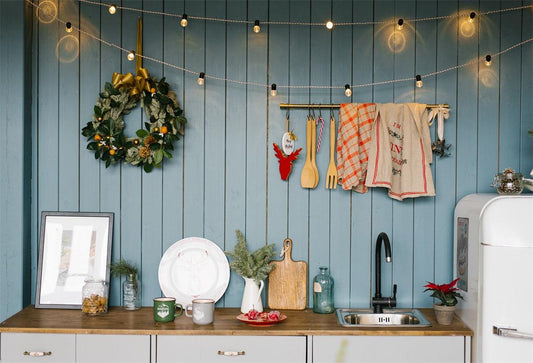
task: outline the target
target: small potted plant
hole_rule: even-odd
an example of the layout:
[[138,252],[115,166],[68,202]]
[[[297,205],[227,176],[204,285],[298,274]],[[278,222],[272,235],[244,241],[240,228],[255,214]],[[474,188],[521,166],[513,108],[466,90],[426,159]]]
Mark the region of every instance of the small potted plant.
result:
[[141,284],[137,277],[138,271],[136,266],[124,260],[120,259],[119,261],[111,264],[110,267],[110,271],[114,277],[118,277],[125,276],[126,278],[122,284],[123,290],[123,307],[127,310],[138,310],[141,306]]
[[274,266],[268,264],[274,255],[274,244],[267,244],[252,253],[248,250],[244,236],[240,230],[236,230],[238,243],[236,244],[233,252],[225,251],[226,255],[234,259],[229,264],[231,268],[241,276],[245,281],[245,287],[241,307],[241,312],[246,313],[253,309],[262,312],[263,308],[261,299],[261,295],[264,285],[264,280]]
[[441,303],[439,304],[434,304],[434,310],[436,315],[437,323],[445,325],[450,325],[458,302],[457,298],[463,299],[456,286],[459,279],[458,278],[447,284],[438,285],[431,282],[424,286],[426,288],[423,292],[431,291],[431,297],[439,299]]

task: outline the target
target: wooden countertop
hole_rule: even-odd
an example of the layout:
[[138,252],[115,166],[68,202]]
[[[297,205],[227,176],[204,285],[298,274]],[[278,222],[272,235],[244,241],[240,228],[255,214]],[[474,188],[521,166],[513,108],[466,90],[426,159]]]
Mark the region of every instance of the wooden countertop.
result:
[[419,336],[472,336],[473,332],[459,319],[455,316],[452,324],[447,326],[438,324],[432,309],[419,309],[431,323],[431,327],[410,327],[406,328],[382,327],[342,327],[337,322],[335,314],[316,314],[310,309],[299,311],[283,310],[282,314],[286,315],[287,319],[280,323],[266,327],[248,325],[235,319],[240,313],[239,308],[217,308],[215,312],[215,320],[213,324],[202,326],[193,324],[191,319],[183,315],[168,323],[158,323],[154,321],[151,307],[144,307],[136,311],[127,311],[119,307],[112,307],[107,314],[92,317],[84,315],[80,310],[36,309],[32,306],[29,306],[0,324],[0,332],[46,333],[95,334],[156,335],[275,335],[279,336],[296,335],[348,335]]

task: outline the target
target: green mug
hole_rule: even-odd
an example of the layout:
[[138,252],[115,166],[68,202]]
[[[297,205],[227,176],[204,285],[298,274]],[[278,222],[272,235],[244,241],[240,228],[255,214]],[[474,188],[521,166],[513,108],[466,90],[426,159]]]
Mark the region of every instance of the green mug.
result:
[[175,298],[171,297],[159,297],[152,300],[154,301],[153,310],[154,320],[157,322],[170,322],[174,321],[175,317],[181,316],[183,312],[183,308],[181,304],[177,303]]

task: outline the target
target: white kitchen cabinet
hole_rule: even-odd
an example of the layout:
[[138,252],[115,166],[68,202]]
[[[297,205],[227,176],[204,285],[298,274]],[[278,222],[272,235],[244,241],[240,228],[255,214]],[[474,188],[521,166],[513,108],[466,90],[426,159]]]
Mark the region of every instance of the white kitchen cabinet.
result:
[[150,363],[150,335],[102,335],[80,334],[12,333],[2,333],[0,354],[1,363],[35,362],[52,363],[93,363],[97,362],[114,363]]
[[146,363],[150,362],[150,335],[104,335],[78,334],[76,337],[76,363],[93,363],[97,362],[116,363]]
[[462,336],[312,336],[313,363],[359,363],[380,362],[431,363],[435,362],[446,363],[470,363],[470,338]]
[[35,333],[1,333],[0,359],[2,363],[35,362],[52,363],[71,363],[75,362],[75,334],[57,334]]
[[210,362],[220,362],[289,363],[306,363],[307,340],[306,336],[163,336],[159,335],[157,339],[157,363],[184,362],[195,362],[199,363]]

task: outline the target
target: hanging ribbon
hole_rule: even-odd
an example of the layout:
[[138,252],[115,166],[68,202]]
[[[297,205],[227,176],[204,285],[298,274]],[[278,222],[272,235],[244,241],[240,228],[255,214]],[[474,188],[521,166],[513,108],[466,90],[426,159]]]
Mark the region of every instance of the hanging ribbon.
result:
[[434,153],[439,155],[442,157],[448,156],[451,154],[447,152],[451,145],[445,143],[444,134],[444,120],[449,118],[449,109],[444,107],[440,106],[431,110],[428,117],[428,123],[430,127],[433,123],[433,119],[437,118],[437,132],[438,140],[432,144],[432,149]]
[[449,111],[448,109],[441,106],[440,107],[432,109],[429,114],[428,121],[429,126],[433,125],[433,121],[436,117],[437,119],[438,139],[441,141],[445,140],[444,139],[444,119],[448,119],[449,117]]
[[122,74],[114,72],[112,78],[112,84],[115,89],[119,89],[130,90],[130,97],[138,97],[144,90],[150,93],[149,74],[146,68],[142,68],[142,21],[139,17],[137,24],[137,37],[136,60],[136,74],[135,78],[131,73]]

